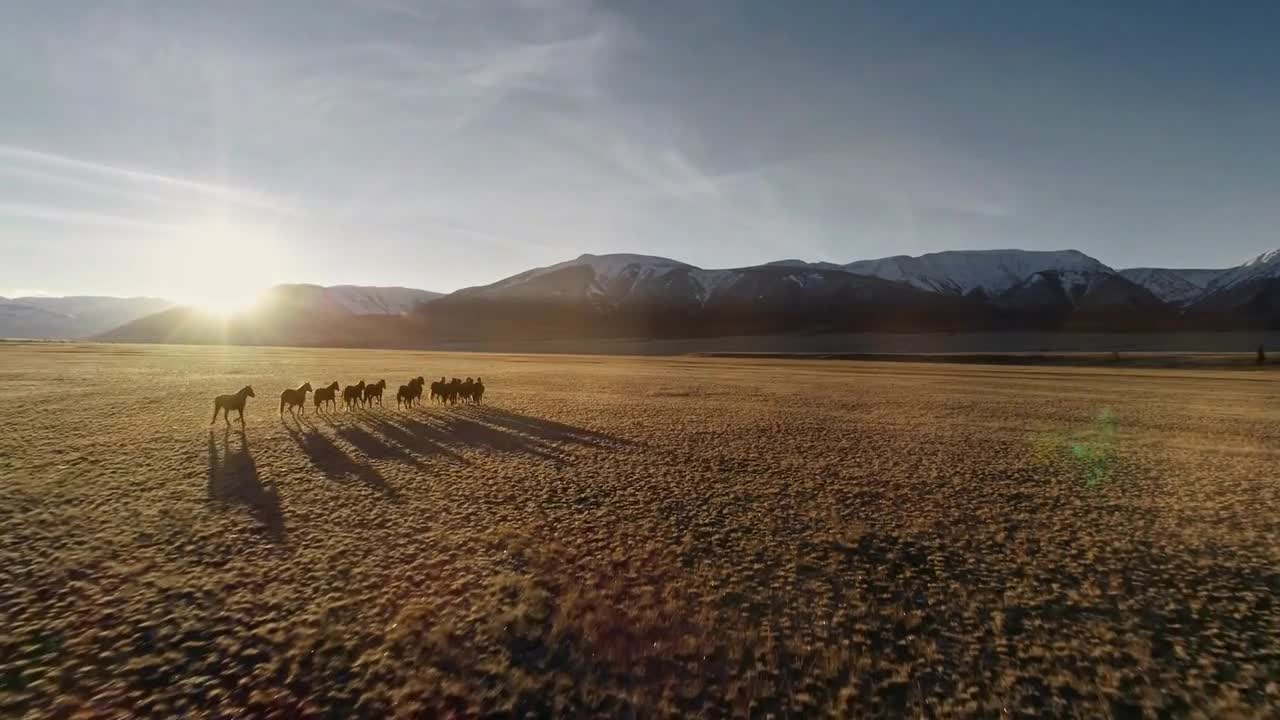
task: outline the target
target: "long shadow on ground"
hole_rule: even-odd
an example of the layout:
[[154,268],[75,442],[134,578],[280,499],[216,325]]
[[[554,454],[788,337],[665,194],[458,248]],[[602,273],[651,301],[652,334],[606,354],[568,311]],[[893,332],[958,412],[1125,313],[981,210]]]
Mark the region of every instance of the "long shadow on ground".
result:
[[635,445],[635,442],[621,437],[569,425],[546,419],[515,413],[491,406],[471,405],[455,409],[459,414],[500,428],[532,437],[544,442],[564,442],[592,447],[625,446]]
[[[425,467],[421,460],[395,443],[389,442],[384,438],[374,434],[364,427],[346,424],[335,427],[336,435],[349,443],[365,456],[372,460],[390,460],[414,466],[420,469]],[[362,419],[367,420],[370,416],[366,416]]]
[[439,455],[464,464],[468,461],[448,446],[457,443],[456,439],[443,432],[439,425],[421,419],[408,414],[389,414],[368,415],[364,418],[374,429],[388,439],[420,455],[427,456]]
[[238,443],[231,443],[231,430],[228,426],[223,435],[220,455],[214,436],[214,431],[210,429],[208,443],[208,495],[212,499],[233,504],[244,505],[252,516],[260,523],[273,541],[280,542],[285,539],[286,531],[279,497],[273,485],[264,485],[261,481],[243,428],[236,431]]
[[497,427],[482,423],[459,414],[428,415],[430,422],[435,423],[440,432],[457,444],[489,451],[526,454],[560,463],[569,460],[557,448],[538,439],[525,436],[504,428]]
[[[563,464],[571,459],[564,449],[566,445],[602,448],[630,446],[636,443],[627,439],[491,407],[464,406],[447,408],[447,412],[424,412],[424,408],[404,409],[369,409],[338,415],[320,415],[322,419],[333,424],[337,435],[371,460],[388,460],[407,464],[421,470],[430,468],[423,460],[433,457],[441,457],[464,464],[471,462],[458,451],[465,448],[492,452],[523,454]],[[293,429],[286,421],[286,428],[315,464],[330,475],[358,474],[373,486],[386,487],[373,468],[356,462],[305,420],[300,422],[311,430]]]
[[557,462],[565,462],[569,459],[557,448],[517,427],[492,426],[457,412],[444,413],[398,412],[375,413],[367,412],[356,417],[356,422],[365,424],[380,433],[384,438],[376,438],[361,427],[342,426],[337,432],[368,455],[379,451],[386,457],[418,463],[417,458],[406,453],[405,448],[422,456],[439,455],[464,463],[469,462],[452,448],[472,448],[495,452],[527,454]]
[[312,464],[331,480],[340,480],[351,477],[391,499],[397,498],[398,494],[376,468],[354,459],[335,443],[307,421],[300,421],[297,426],[285,422],[284,427],[294,441],[304,453]]

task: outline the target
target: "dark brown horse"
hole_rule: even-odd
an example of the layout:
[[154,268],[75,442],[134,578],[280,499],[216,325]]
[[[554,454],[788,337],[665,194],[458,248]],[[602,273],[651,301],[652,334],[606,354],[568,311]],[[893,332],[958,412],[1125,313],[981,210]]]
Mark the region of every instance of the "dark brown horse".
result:
[[406,407],[412,407],[416,400],[420,399],[422,391],[423,378],[419,377],[409,380],[408,384],[400,386],[397,393],[397,408],[401,407],[402,403]]
[[313,390],[311,384],[308,382],[296,389],[287,389],[282,392],[280,398],[280,413],[281,417],[286,406],[290,409],[292,413],[296,413],[299,408],[305,416],[305,402],[307,393]]
[[318,413],[322,408],[322,405],[326,404],[336,409],[336,394],[340,386],[336,380],[329,385],[314,391],[314,404]]
[[214,401],[214,411],[211,425],[215,422],[219,411],[223,411],[225,423],[229,426],[229,412],[233,410],[238,411],[240,423],[244,426],[244,418],[243,411],[248,397],[256,397],[251,386],[246,386],[236,393],[217,396]]
[[367,385],[364,389],[363,396],[364,403],[368,405],[372,403],[372,400],[376,399],[379,405],[382,406],[382,396],[387,384],[385,378],[371,385]]
[[344,406],[348,411],[353,410],[356,405],[362,404],[363,400],[363,393],[366,386],[365,382],[361,380],[356,385],[344,387],[342,394]]

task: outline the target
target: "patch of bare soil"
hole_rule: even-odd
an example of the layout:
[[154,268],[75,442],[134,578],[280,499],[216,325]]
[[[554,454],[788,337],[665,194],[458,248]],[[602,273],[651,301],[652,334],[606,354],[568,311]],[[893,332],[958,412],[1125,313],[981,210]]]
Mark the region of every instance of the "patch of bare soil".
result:
[[[636,359],[316,350],[6,345],[0,348],[0,618],[0,715],[8,717],[553,717],[562,716],[851,717],[1268,717],[1280,703],[1280,386],[1269,373],[812,362],[700,358]],[[282,388],[382,378],[388,379],[388,407],[280,419]],[[484,376],[486,405],[395,410],[393,390],[413,376]],[[209,424],[213,396],[253,385],[245,427]]]

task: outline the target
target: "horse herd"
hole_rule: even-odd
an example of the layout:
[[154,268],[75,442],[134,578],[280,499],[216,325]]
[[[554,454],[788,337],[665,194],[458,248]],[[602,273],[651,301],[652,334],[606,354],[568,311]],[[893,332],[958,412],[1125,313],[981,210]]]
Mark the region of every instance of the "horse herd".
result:
[[[443,377],[429,384],[429,400],[449,405],[482,403],[485,389],[482,379],[468,377],[464,380],[455,377],[447,381]],[[309,382],[295,389],[287,389],[281,392],[279,411],[282,417],[286,408],[295,415],[300,409],[304,416],[307,393],[313,393],[315,412],[322,412],[327,408],[337,409],[340,384],[335,381],[315,390]],[[384,379],[370,384],[363,381],[341,388],[340,398],[344,408],[349,411],[370,406],[376,401],[380,407],[383,403],[383,394],[388,382]],[[214,401],[214,413],[210,424],[215,423],[219,412],[223,412],[224,422],[229,423],[229,412],[238,412],[240,423],[244,423],[244,408],[248,397],[256,397],[252,387],[246,386],[236,393],[217,396]],[[397,407],[411,408],[421,404],[425,379],[419,376],[409,380],[407,384],[399,386],[396,397]]]

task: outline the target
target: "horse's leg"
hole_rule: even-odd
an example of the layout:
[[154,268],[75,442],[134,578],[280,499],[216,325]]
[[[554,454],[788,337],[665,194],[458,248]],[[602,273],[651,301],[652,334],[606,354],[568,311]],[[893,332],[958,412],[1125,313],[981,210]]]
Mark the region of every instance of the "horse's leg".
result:
[[220,408],[215,400],[214,407],[214,412],[211,420],[210,425],[214,424],[216,422],[216,418]]
[[229,411],[231,407],[227,406],[223,408],[224,422],[229,428]]
[[238,409],[239,421],[243,427],[244,423],[245,425],[243,406]]

